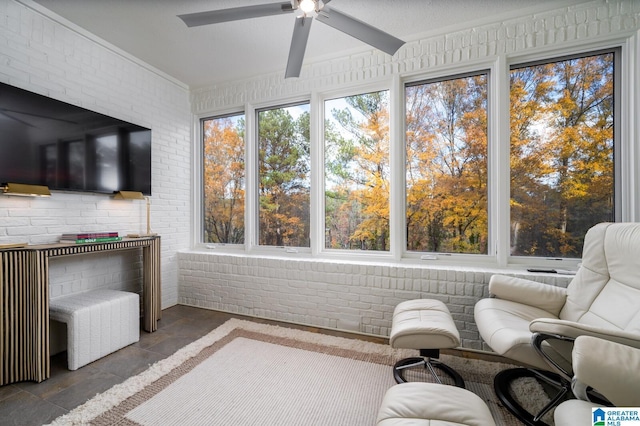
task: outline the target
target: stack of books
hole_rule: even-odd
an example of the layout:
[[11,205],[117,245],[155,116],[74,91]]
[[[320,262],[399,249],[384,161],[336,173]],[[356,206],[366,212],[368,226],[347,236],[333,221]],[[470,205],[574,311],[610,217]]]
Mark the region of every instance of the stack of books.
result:
[[60,243],[73,243],[78,244],[102,242],[108,242],[119,241],[123,238],[119,236],[117,232],[92,232],[90,233],[67,233],[62,235],[60,239]]

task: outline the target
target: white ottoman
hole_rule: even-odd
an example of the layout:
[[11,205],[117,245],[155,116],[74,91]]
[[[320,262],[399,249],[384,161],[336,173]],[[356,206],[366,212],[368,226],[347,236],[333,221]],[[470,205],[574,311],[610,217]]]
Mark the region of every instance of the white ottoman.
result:
[[385,395],[377,416],[377,426],[457,425],[476,426],[496,426],[489,409],[482,399],[470,391],[456,387],[430,383],[417,383],[413,382],[395,385],[388,390]]
[[403,370],[408,368],[421,366],[429,370],[437,382],[442,383],[434,368],[442,370],[454,380],[456,386],[464,387],[464,382],[462,378],[456,371],[433,358],[438,358],[440,349],[454,348],[460,346],[460,338],[459,333],[448,309],[443,302],[432,299],[417,299],[403,302],[397,305],[394,311],[390,336],[390,343],[393,348],[416,349],[420,351],[420,357],[405,358],[394,365],[394,377],[397,383],[402,383],[406,381],[403,375]]
[[74,370],[126,346],[139,341],[140,316],[139,295],[134,293],[111,290],[97,290],[88,292],[55,298],[50,301],[50,319],[67,324],[67,339],[68,369]]

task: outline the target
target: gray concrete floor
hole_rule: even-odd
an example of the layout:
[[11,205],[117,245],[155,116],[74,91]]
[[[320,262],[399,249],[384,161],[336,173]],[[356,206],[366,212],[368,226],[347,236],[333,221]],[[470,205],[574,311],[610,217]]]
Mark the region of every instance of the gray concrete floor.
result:
[[351,335],[344,333],[261,320],[209,310],[177,305],[163,311],[158,330],[152,333],[141,331],[140,341],[74,371],[67,370],[66,352],[51,357],[51,377],[41,383],[29,382],[21,382],[0,387],[0,426],[11,425],[28,426],[46,424],[82,404],[94,396],[127,379],[142,372],[154,363],[172,354],[179,349],[203,336],[233,317],[270,324],[275,324],[312,331],[347,337],[356,337],[380,343],[388,343],[386,339]]

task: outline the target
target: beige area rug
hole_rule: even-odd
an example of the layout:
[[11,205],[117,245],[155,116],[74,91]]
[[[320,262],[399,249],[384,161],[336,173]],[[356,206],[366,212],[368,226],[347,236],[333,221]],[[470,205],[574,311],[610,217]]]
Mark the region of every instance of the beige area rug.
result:
[[[90,400],[69,413],[55,420],[51,425],[143,425],[147,426],[184,425],[313,425],[342,426],[374,425],[378,408],[387,389],[395,384],[391,367],[398,359],[416,355],[416,351],[395,350],[385,345],[232,319],[205,336],[150,367],[147,371],[133,377]],[[498,425],[519,425],[518,421],[499,404],[493,392],[492,382],[494,374],[511,365],[472,359],[442,355],[441,360],[458,371],[466,381],[466,387],[486,401]],[[525,393],[532,395],[529,387]]]

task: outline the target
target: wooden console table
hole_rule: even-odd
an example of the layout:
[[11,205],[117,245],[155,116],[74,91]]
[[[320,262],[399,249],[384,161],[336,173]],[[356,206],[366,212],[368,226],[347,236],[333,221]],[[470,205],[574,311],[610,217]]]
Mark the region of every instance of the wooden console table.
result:
[[142,291],[143,307],[143,329],[149,332],[157,331],[157,322],[161,317],[161,261],[160,236],[124,240],[105,243],[36,245],[0,250],[0,385],[27,380],[40,382],[50,377],[49,322],[49,258],[57,257],[135,249],[141,248],[143,255],[143,287]]

